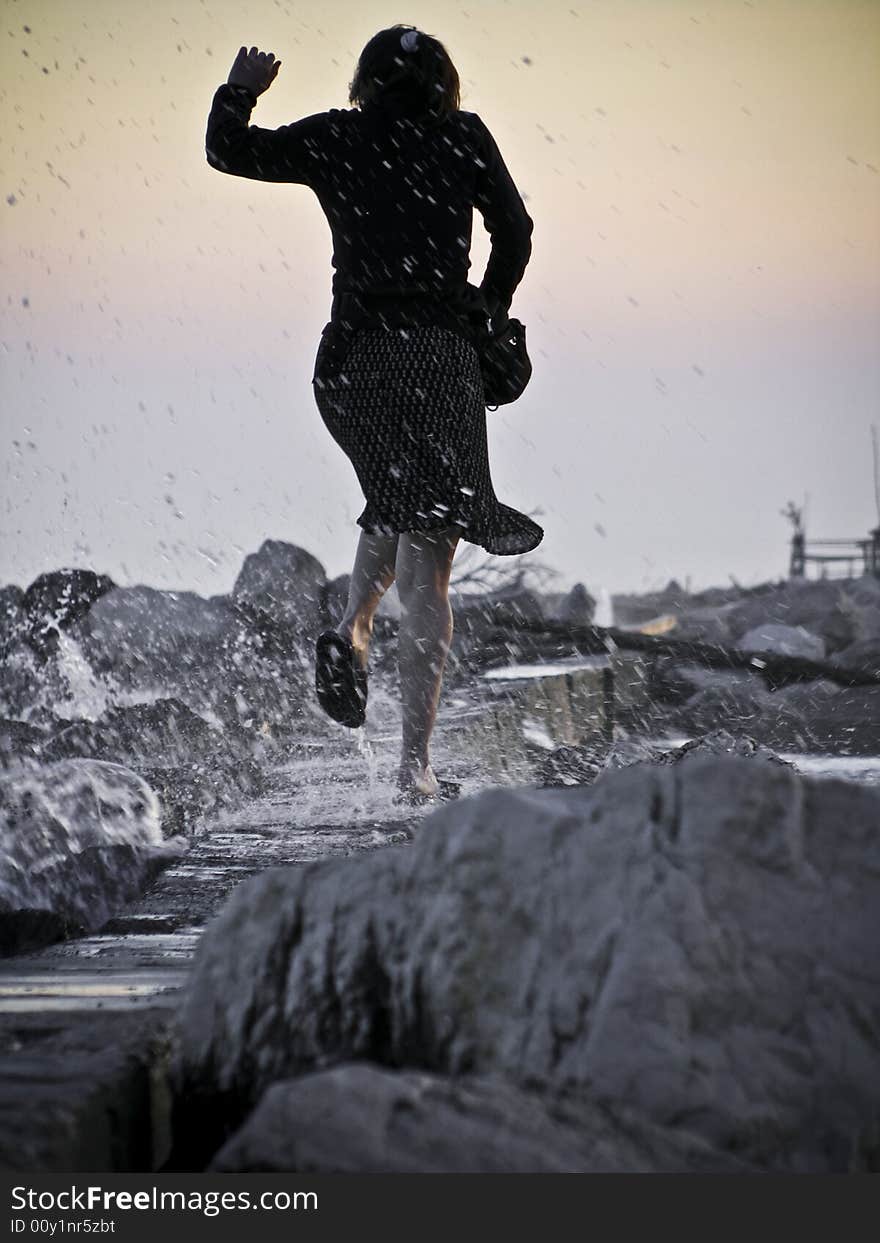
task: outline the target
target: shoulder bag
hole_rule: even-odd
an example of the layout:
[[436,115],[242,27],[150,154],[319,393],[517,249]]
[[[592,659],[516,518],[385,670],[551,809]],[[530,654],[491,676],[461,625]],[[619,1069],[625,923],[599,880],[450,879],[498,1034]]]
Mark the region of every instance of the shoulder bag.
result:
[[516,400],[521,396],[532,375],[532,366],[527,350],[525,325],[517,319],[505,316],[501,322],[489,320],[485,334],[478,343],[485,403],[488,408],[493,409]]

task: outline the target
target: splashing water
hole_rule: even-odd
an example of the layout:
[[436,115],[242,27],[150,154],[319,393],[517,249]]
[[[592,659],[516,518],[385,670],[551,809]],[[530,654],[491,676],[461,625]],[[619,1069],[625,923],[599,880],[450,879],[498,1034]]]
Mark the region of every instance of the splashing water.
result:
[[54,659],[55,667],[64,695],[63,703],[47,703],[46,707],[67,719],[80,718],[95,721],[119,700],[118,690],[112,686],[107,678],[96,675],[84,654],[78,642],[63,631],[58,634],[57,649]]
[[614,625],[614,617],[613,604],[610,593],[605,586],[599,588],[597,602],[594,614],[594,624],[605,629]]
[[372,792],[376,790],[378,771],[378,761],[372,744],[367,735],[366,728],[363,727],[355,731],[356,744],[359,753],[366,766],[368,789]]
[[[41,677],[40,691],[33,703],[33,709],[42,709],[64,720],[82,719],[96,721],[113,708],[156,702],[170,693],[159,686],[151,688],[124,689],[110,673],[95,673],[77,640],[64,631],[59,631],[57,647]],[[209,722],[216,728],[223,728],[215,715]],[[208,714],[202,710],[201,715],[207,719]]]

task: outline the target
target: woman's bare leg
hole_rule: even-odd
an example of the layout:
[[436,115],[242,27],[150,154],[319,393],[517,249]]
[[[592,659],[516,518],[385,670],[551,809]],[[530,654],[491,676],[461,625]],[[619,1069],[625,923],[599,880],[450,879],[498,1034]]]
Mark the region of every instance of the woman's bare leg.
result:
[[437,712],[443,672],[452,636],[453,622],[448,597],[448,589],[455,549],[461,534],[460,527],[452,527],[436,532],[402,534],[399,538],[397,561],[397,581],[402,610],[398,647],[403,719],[402,751],[398,782],[401,789],[413,789],[429,795],[437,792],[438,784],[430,765],[429,744]]
[[399,537],[375,535],[362,531],[360,537],[351,576],[347,606],[343,617],[335,630],[351,642],[361,661],[366,669],[375,612],[382,596],[394,580]]

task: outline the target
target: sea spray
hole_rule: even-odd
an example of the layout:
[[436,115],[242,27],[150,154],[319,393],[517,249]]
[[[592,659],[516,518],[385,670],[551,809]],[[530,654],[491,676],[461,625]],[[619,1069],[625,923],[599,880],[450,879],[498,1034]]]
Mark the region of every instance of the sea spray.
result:
[[614,613],[611,595],[607,588],[603,586],[599,588],[598,597],[594,614],[594,624],[600,627],[607,628],[614,625]]
[[377,758],[371,742],[364,727],[355,731],[356,740],[358,752],[366,767],[368,788],[371,792],[375,791],[377,780]]

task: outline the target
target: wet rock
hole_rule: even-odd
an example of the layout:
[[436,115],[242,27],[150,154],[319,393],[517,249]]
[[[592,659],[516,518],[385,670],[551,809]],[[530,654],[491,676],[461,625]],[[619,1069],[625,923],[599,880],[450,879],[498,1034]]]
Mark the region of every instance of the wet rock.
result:
[[318,866],[269,872],[238,887],[201,943],[180,1023],[180,1081],[188,1124],[196,1132],[219,1113],[236,1126],[272,1083],[355,1059],[449,1075],[499,1076],[529,1090],[589,1092],[601,1107],[627,1107],[653,1125],[673,1129],[683,1120],[705,1142],[763,1168],[797,1171],[860,1168],[880,1117],[880,966],[874,949],[880,936],[880,791],[830,780],[811,781],[762,760],[710,756],[670,765],[639,765],[603,778],[591,789],[492,791],[444,809],[425,820],[413,846]]
[[764,686],[756,680],[756,675],[747,671],[713,669],[698,665],[684,663],[676,656],[659,656],[651,662],[649,678],[649,691],[653,700],[667,704],[683,704],[704,689],[724,693],[733,689],[756,689],[760,694]]
[[113,588],[114,584],[109,577],[97,574],[90,570],[73,569],[54,571],[40,575],[25,591],[21,601],[24,618],[25,640],[39,657],[46,658],[56,650],[59,632],[69,629],[89,612],[93,604]]
[[116,910],[138,894],[161,865],[180,851],[180,843],[163,843],[157,798],[141,777],[119,765],[89,760],[70,760],[41,767],[28,763],[0,774],[0,952],[5,953],[97,928]]
[[326,573],[321,563],[304,549],[282,541],[266,539],[257,552],[246,557],[233,589],[232,600],[237,607],[252,616],[269,618],[276,624],[312,640],[322,628],[322,607],[326,584]]
[[145,764],[138,767],[138,771],[159,799],[162,813],[162,832],[165,837],[190,836],[197,832],[206,818],[240,805],[242,798],[242,784],[250,784],[249,794],[258,795],[261,789],[262,780],[258,770],[252,775],[238,766],[231,774],[219,766],[192,765],[168,766]]
[[580,785],[591,785],[601,774],[604,769],[607,756],[607,746],[583,745],[557,746],[544,759],[536,771],[536,784],[542,787],[560,787]]
[[802,627],[766,623],[749,630],[739,639],[737,646],[741,651],[759,653],[767,652],[783,655],[800,657],[821,662],[825,657],[825,645],[822,639],[810,633]]
[[263,781],[253,736],[242,730],[231,736],[216,729],[178,700],[172,699],[112,709],[96,721],[72,721],[41,746],[42,759],[50,761],[68,757],[88,757],[124,763],[140,772],[159,796],[163,807],[163,829],[167,836],[193,830],[200,816],[237,803],[242,795],[257,796],[263,791]]
[[858,579],[846,580],[788,580],[745,588],[734,585],[728,588],[714,588],[690,595],[686,592],[663,591],[630,596],[614,596],[615,618],[623,627],[639,625],[661,614],[673,614],[677,617],[676,637],[729,646],[755,628],[779,625],[804,629],[821,639],[828,653],[840,651],[857,640],[880,637],[880,581],[872,574]]
[[230,761],[239,758],[227,737],[177,699],[169,698],[147,703],[113,708],[96,721],[82,720],[70,722],[43,747],[43,757],[48,760],[80,756],[171,765],[222,758]]
[[247,1122],[213,1159],[210,1169],[218,1172],[401,1173],[659,1172],[688,1171],[742,1172],[745,1167],[729,1155],[716,1152],[695,1137],[651,1127],[629,1116],[623,1124],[607,1110],[544,1098],[499,1080],[468,1077],[453,1080],[418,1072],[391,1072],[367,1063],[343,1066],[271,1086]]
[[596,608],[596,600],[589,592],[583,583],[576,583],[561,601],[556,612],[556,620],[575,626],[588,625],[592,624]]
[[709,689],[693,696],[673,717],[675,726],[690,734],[701,734],[724,728],[750,736],[770,748],[791,752],[867,756],[880,752],[880,686],[841,688],[830,682],[818,680],[772,692],[762,690],[756,680],[752,686],[732,686],[727,690]]
[[638,763],[661,761],[665,753],[662,749],[638,740],[619,739],[610,744],[593,741],[578,745],[557,747],[544,759],[538,771],[536,784],[544,788],[578,785],[591,785],[606,773]]
[[191,679],[185,690],[194,706],[216,716],[226,731],[245,731],[249,736],[254,754],[282,760],[300,735],[305,723],[319,730],[326,725],[327,718],[320,715],[314,693],[314,657],[312,652],[288,646],[283,656],[268,656],[254,648],[249,661],[229,675],[221,668],[211,677]]
[[866,676],[880,677],[880,638],[876,639],[863,639],[856,642],[835,655],[835,663],[844,668]]
[[848,582],[842,606],[851,620],[855,641],[880,640],[880,576],[871,574]]
[[527,659],[533,647],[528,636],[519,631],[522,621],[541,622],[544,618],[543,603],[539,595],[519,585],[513,585],[493,592],[458,594],[451,598],[454,621],[452,645],[452,673],[457,660],[467,660],[473,656],[482,657],[488,639],[494,639],[496,630],[509,631],[511,640],[518,646],[514,659]]
[[0,767],[7,767],[21,757],[34,759],[38,756],[40,748],[46,737],[44,731],[21,721],[0,718]]
[[773,710],[765,710],[757,724],[755,734],[769,745],[793,751],[869,756],[880,754],[880,686],[840,688],[831,683],[819,682],[807,686],[790,688],[773,696]]
[[849,645],[856,637],[851,608],[849,584],[827,580],[817,581],[791,580],[757,596],[745,598],[727,613],[727,621],[734,639],[739,639],[755,628],[776,624],[792,627],[802,627],[822,639],[828,652],[837,651]]
[[771,695],[771,704],[780,711],[790,710],[805,714],[824,711],[832,700],[836,699],[842,692],[842,688],[830,681],[821,678],[809,682],[797,684],[780,689]]
[[251,732],[255,747],[274,737],[283,738],[300,727],[311,681],[311,657],[300,644],[299,637],[264,613],[240,613],[226,597],[203,598],[193,593],[165,592],[141,587],[117,590],[98,603],[78,635],[89,664],[99,677],[106,677],[117,689],[182,700],[195,710],[219,719],[227,730],[244,729]]
[[708,687],[692,696],[685,704],[675,718],[676,724],[687,734],[705,734],[719,728],[728,728],[735,732],[759,737],[758,724],[767,708],[771,708],[771,695],[758,680],[753,678],[750,682],[731,681],[726,685]]
[[679,763],[703,755],[727,755],[760,760],[792,769],[793,765],[783,759],[751,737],[733,734],[722,728],[699,738],[692,739],[680,746],[663,752],[656,756],[656,762],[663,764]]
[[514,625],[523,620],[538,622],[545,618],[541,599],[538,594],[521,586],[512,586],[492,592],[456,595],[453,602],[456,625],[466,629],[484,626],[499,627]]
[[751,737],[733,734],[722,728],[673,748],[664,748],[636,740],[618,740],[604,748],[589,744],[576,747],[557,747],[545,760],[539,772],[537,784],[543,787],[575,785],[591,785],[603,775],[637,764],[675,764],[703,755],[725,755],[759,759],[788,767],[792,766]]
[[159,1169],[167,1155],[169,1135],[169,1104],[166,1071],[170,1041],[167,1011],[140,1009],[135,1013],[113,1012],[65,1013],[61,1021],[57,1013],[22,1013],[0,1015],[0,1171],[10,1174],[93,1172],[118,1173]]
[[77,635],[92,668],[99,673],[112,673],[122,686],[181,684],[192,670],[211,669],[223,660],[225,643],[233,626],[234,614],[229,602],[221,598],[206,599],[192,592],[170,592],[142,586],[117,588],[106,595],[91,609],[88,618],[78,629]]
[[344,573],[326,583],[323,591],[321,612],[322,616],[322,626],[331,627],[335,626],[343,617],[347,603],[351,577],[349,573]]

